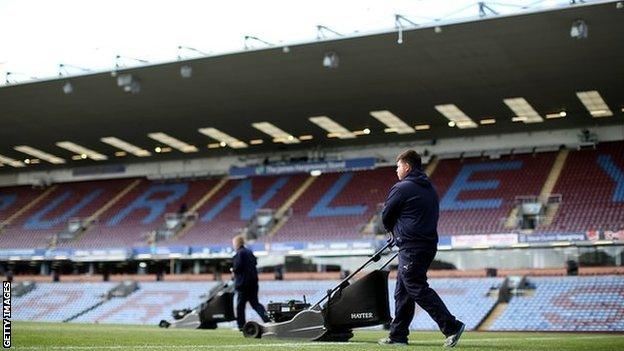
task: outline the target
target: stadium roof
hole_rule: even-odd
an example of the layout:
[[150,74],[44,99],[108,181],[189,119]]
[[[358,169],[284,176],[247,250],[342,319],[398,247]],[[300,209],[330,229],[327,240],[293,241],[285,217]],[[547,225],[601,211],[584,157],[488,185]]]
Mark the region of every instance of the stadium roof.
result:
[[[490,18],[477,21],[406,30],[401,44],[397,44],[397,32],[386,33],[290,46],[287,51],[279,47],[129,69],[117,72],[114,78],[110,72],[10,86],[0,88],[0,155],[16,160],[35,157],[31,149],[15,147],[25,145],[59,157],[72,166],[90,163],[137,161],[136,156],[116,157],[119,148],[100,139],[114,136],[152,154],[143,160],[221,155],[228,153],[269,152],[275,150],[390,142],[614,124],[623,124],[624,92],[624,44],[624,9],[610,2],[527,14]],[[116,79],[129,72],[141,84],[139,93],[123,92]],[[578,39],[570,37],[571,25],[580,18],[588,27],[588,38]],[[326,69],[322,63],[327,53],[335,53],[339,59],[338,68]],[[234,138],[226,142],[233,147],[217,147],[221,131]],[[268,122],[284,131],[284,135],[268,136],[275,131],[260,122]],[[181,78],[181,66],[191,66],[191,78]],[[155,147],[166,148],[174,143],[172,152],[156,155]],[[34,169],[51,165],[47,160],[22,169]],[[351,134],[339,128],[328,138],[329,129],[336,128],[336,122]],[[71,82],[72,94],[65,94],[62,87]],[[398,117],[406,125],[393,125],[392,116]],[[84,153],[88,160],[71,160]],[[177,145],[168,135],[186,143]],[[328,116],[313,122],[309,117]],[[94,161],[104,155],[105,161]],[[4,171],[16,169],[5,166]]]

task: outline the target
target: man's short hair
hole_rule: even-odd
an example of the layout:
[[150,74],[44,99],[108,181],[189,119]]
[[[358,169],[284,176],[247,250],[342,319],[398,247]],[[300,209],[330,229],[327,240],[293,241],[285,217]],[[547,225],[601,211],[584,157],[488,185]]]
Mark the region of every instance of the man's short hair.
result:
[[245,240],[244,236],[239,234],[234,237],[233,236],[233,241],[239,246],[243,246],[245,244]]
[[412,169],[418,169],[418,170],[422,169],[422,163],[421,156],[414,150],[406,150],[397,156],[396,160],[399,161],[405,162],[405,163],[409,164]]

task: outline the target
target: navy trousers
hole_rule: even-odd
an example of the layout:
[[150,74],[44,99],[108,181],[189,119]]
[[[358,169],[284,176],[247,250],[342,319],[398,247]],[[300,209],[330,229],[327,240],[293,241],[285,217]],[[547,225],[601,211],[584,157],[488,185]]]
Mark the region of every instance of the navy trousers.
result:
[[447,336],[455,334],[459,329],[461,324],[449,311],[442,300],[434,290],[430,288],[427,282],[427,271],[433,260],[437,251],[435,247],[422,248],[401,250],[399,254],[399,263],[395,294],[395,317],[390,326],[390,338],[395,341],[406,342],[409,334],[409,326],[414,316],[416,303],[437,323],[441,332]]
[[255,286],[243,287],[237,288],[237,305],[236,310],[237,324],[239,329],[242,329],[246,321],[245,310],[247,301],[252,307],[258,314],[264,322],[268,322],[269,320],[267,316],[266,311],[263,305],[259,303],[258,298],[258,287],[256,284]]

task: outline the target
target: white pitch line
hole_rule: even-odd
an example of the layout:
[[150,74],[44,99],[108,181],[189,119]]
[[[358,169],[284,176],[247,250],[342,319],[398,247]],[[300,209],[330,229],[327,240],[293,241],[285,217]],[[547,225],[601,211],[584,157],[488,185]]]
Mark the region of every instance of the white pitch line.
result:
[[[513,338],[509,337],[493,338],[468,338],[470,339],[462,338],[459,343],[488,342],[510,341],[527,340],[531,340],[535,341],[544,340],[562,340],[571,338],[575,340],[582,339],[595,339],[616,338],[620,338],[624,337],[624,336],[620,335],[609,335],[605,334],[605,335],[578,336],[557,336],[531,337],[521,337]],[[410,339],[409,344],[429,344],[433,342],[431,341],[417,340],[411,341]]]
[[[113,350],[136,349],[144,350],[157,349],[164,349],[174,347],[177,349],[201,349],[205,350],[224,349],[240,349],[264,347],[275,348],[312,347],[314,348],[329,347],[333,345],[350,346],[375,345],[375,342],[291,342],[289,343],[266,343],[227,345],[175,345],[171,344],[165,345],[132,345],[100,346],[36,346],[22,347],[16,346],[15,349],[20,350]],[[524,337],[510,338],[485,338],[463,339],[459,343],[497,342],[504,341],[532,340],[536,341],[541,340],[557,340],[570,339],[570,335],[566,336],[554,336],[534,337],[522,338]],[[572,339],[594,339],[617,338],[624,337],[620,335],[591,335],[589,336],[576,336]],[[436,341],[426,340],[410,340],[410,345],[425,345],[437,343]]]
[[227,345],[175,345],[171,344],[165,345],[131,345],[99,346],[33,346],[23,347],[15,346],[14,348],[18,350],[92,350],[90,349],[105,350],[132,349],[158,349],[174,347],[177,349],[232,349],[266,347],[277,348],[290,347],[324,347],[334,345],[348,345],[359,346],[367,343],[357,342],[304,342],[300,343],[294,342],[289,343],[267,343]]
[[[624,337],[621,335],[595,335],[591,336],[583,336],[573,337],[573,339],[597,339],[619,337]],[[545,337],[529,337],[527,338],[522,338],[525,340],[546,340],[551,339],[553,338]],[[570,339],[569,335],[568,337],[558,337],[558,339]]]

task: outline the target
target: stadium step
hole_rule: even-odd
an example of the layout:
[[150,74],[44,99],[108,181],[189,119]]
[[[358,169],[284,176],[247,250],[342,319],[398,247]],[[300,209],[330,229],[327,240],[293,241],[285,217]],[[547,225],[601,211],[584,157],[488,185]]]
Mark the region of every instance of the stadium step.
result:
[[224,178],[220,180],[218,184],[217,184],[203,196],[190,208],[189,212],[196,212],[222,188],[227,182],[227,178]]
[[569,149],[560,150],[548,176],[541,190],[540,195],[540,199],[547,199],[551,195],[554,188],[561,174],[569,153]]
[[92,223],[93,221],[98,219],[103,213],[113,206],[122,198],[127,194],[133,189],[140,184],[141,180],[137,179],[131,183],[123,189],[103,206],[94,213],[88,218],[88,223]]
[[[105,204],[100,208],[88,217],[86,221],[87,225],[86,228],[76,235],[73,239],[73,241],[78,241],[88,232],[91,225],[94,221],[98,220],[100,216],[122,199],[122,198],[142,182],[140,179],[136,179],[123,189]],[[53,248],[57,245],[52,240],[49,247]]]
[[64,324],[75,319],[95,309],[114,298],[124,298],[130,295],[139,290],[139,286],[137,282],[133,281],[123,281],[118,284],[107,292],[101,296],[101,300],[94,304],[89,306],[73,315],[63,320]]
[[278,222],[273,226],[268,234],[269,237],[272,236],[279,231],[288,220],[289,216],[285,216],[287,212],[292,206],[305,192],[312,184],[316,179],[317,177],[313,176],[309,176],[295,192],[284,202],[276,212],[274,217],[278,219]]
[[[540,200],[546,202],[548,198],[552,195],[552,191],[558,180],[562,172],[566,160],[569,153],[569,149],[560,150],[542,187],[539,197]],[[550,204],[546,210],[546,215],[540,224],[542,226],[548,226],[552,221],[558,209],[558,204]],[[504,228],[516,228],[517,226],[518,207],[514,207],[505,221]]]
[[12,297],[21,297],[27,294],[32,291],[36,288],[36,283],[33,281],[23,281],[21,282],[13,282],[12,285],[11,291]]
[[516,228],[518,223],[517,221],[518,207],[514,207],[507,218],[504,225],[505,228]]
[[[545,202],[552,194],[552,192],[562,172],[569,153],[569,149],[560,150],[540,193],[540,199]],[[559,208],[559,203],[555,203],[547,206],[545,217],[540,224],[541,227],[548,227],[553,221]]]
[[25,213],[30,209],[46,198],[48,196],[57,189],[57,185],[53,185],[42,193],[37,197],[16,212],[3,222],[0,228],[5,227],[11,224],[15,220]]
[[370,235],[374,233],[375,231],[375,226],[377,222],[378,216],[379,218],[379,213],[375,213],[370,219],[360,232],[361,234],[366,235]]
[[[208,201],[227,183],[228,179],[223,177],[218,183],[205,194],[190,208],[189,213],[195,213]],[[176,240],[184,236],[194,225],[196,221],[192,221],[187,224],[170,239],[172,240]]]
[[489,330],[490,326],[495,322],[498,317],[502,315],[507,308],[509,303],[505,302],[498,302],[490,312],[479,325],[477,328],[478,331],[484,331]]
[[47,247],[49,249],[56,249],[58,242],[57,235],[52,235],[54,236],[50,237]]
[[426,169],[425,167],[425,172],[429,178],[430,178],[437,167],[439,163],[439,161],[438,157],[434,156],[432,156],[429,163],[428,163]]
[[559,203],[555,203],[548,206],[544,217],[540,224],[540,227],[547,227],[551,225],[558,210],[560,205]]
[[186,223],[186,225],[176,233],[169,239],[167,240],[176,240],[182,237],[194,226],[195,222],[196,221],[190,221]]
[[69,322],[100,306],[109,300],[105,299],[102,299],[102,300],[93,305],[92,305],[81,311],[63,320],[62,322],[65,323]]

